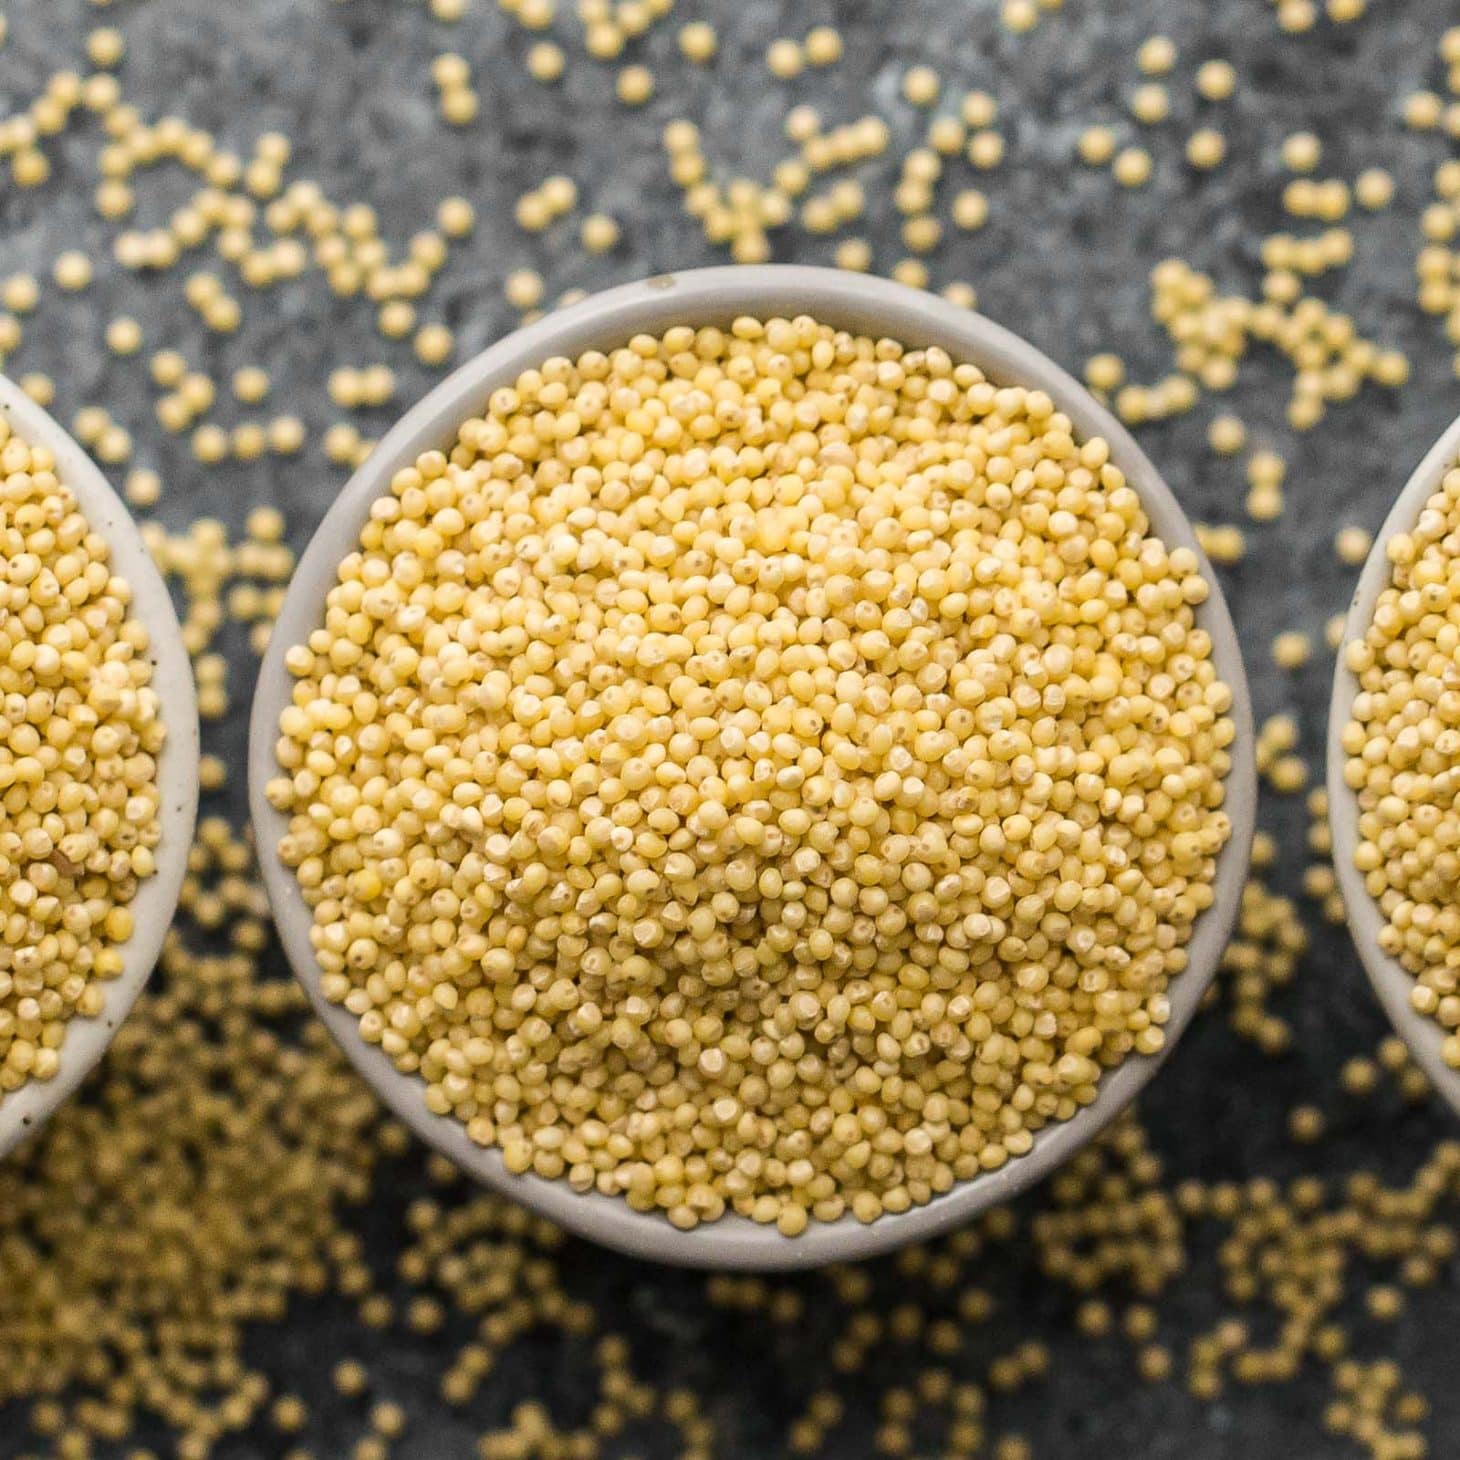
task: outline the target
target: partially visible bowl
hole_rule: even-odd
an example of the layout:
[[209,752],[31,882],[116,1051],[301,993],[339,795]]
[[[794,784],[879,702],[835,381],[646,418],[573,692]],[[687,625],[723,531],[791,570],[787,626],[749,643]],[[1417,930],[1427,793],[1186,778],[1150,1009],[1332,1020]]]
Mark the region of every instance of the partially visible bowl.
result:
[[1346,666],[1344,648],[1368,631],[1379,596],[1391,580],[1387,549],[1390,538],[1413,527],[1425,503],[1460,456],[1460,421],[1458,417],[1440,437],[1412,474],[1390,510],[1364,564],[1350,607],[1336,667],[1329,716],[1326,775],[1332,843],[1332,857],[1353,939],[1369,979],[1396,1030],[1450,1107],[1460,1113],[1460,1071],[1447,1065],[1440,1051],[1444,1035],[1438,1022],[1412,1008],[1411,998],[1415,977],[1380,948],[1379,935],[1386,923],[1354,863],[1358,814],[1356,794],[1346,786],[1344,771],[1347,758],[1340,741],[1344,726],[1349,722],[1358,689],[1357,679]]
[[163,833],[156,851],[156,872],[142,883],[131,905],[136,930],[121,950],[125,966],[119,976],[101,984],[105,1006],[95,1018],[75,1017],[67,1024],[58,1073],[48,1081],[33,1080],[0,1099],[0,1158],[37,1130],[70,1095],[102,1056],[153,970],[178,901],[192,839],[198,796],[199,733],[194,682],[171,596],[144,543],[130,513],[89,456],[56,421],[10,380],[0,375],[0,413],[26,442],[48,449],[55,457],[60,481],[71,490],[91,527],[106,540],[114,569],[132,587],[132,612],[148,631],[155,689],[167,735],[158,768]]
[[942,1233],[1026,1189],[1073,1155],[1123,1109],[1154,1073],[1162,1056],[1133,1056],[1103,1076],[1096,1101],[1068,1121],[1041,1129],[1031,1151],[1000,1169],[961,1183],[924,1206],[863,1225],[849,1216],[790,1237],[737,1215],[681,1232],[659,1215],[637,1213],[617,1197],[575,1193],[566,1183],[507,1173],[499,1150],[475,1145],[457,1120],[428,1112],[420,1079],[399,1072],[383,1052],[360,1037],[355,1016],[324,998],[309,934],[312,919],[293,874],[274,853],[288,824],[266,799],[265,786],[278,773],[275,752],[280,713],[291,697],[284,653],[318,626],[341,560],[355,548],[372,503],[388,489],[393,474],[427,449],[447,446],[492,391],[548,357],[616,347],[637,332],[660,332],[679,323],[727,325],[736,315],[810,315],[836,326],[898,339],[910,346],[938,346],[985,369],[994,380],[1043,388],[1070,417],[1080,437],[1104,436],[1163,540],[1195,550],[1213,591],[1197,617],[1212,638],[1215,667],[1232,689],[1237,730],[1226,800],[1233,833],[1218,862],[1214,904],[1196,924],[1187,969],[1171,984],[1166,1054],[1184,1031],[1215,972],[1238,908],[1247,870],[1256,807],[1253,739],[1247,688],[1234,627],[1189,523],[1158,473],[1124,429],[1081,386],[1031,345],[990,321],[927,293],[868,276],[810,267],[751,266],[700,270],[659,277],[602,293],[520,329],[456,371],[391,429],[339,496],[300,562],[263,663],[254,702],[249,751],[251,806],[265,882],[286,952],[317,1010],[356,1067],[397,1115],[462,1170],[581,1235],[633,1255],[690,1266],[763,1270],[799,1268],[868,1256]]

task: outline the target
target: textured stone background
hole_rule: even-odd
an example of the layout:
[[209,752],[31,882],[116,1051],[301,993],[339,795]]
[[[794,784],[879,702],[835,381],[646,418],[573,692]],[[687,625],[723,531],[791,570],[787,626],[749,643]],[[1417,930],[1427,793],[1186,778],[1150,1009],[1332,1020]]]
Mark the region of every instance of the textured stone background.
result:
[[[1001,170],[977,180],[993,204],[985,231],[951,236],[933,260],[934,282],[975,282],[982,308],[1076,371],[1094,350],[1115,349],[1144,381],[1170,369],[1170,345],[1149,316],[1148,270],[1171,253],[1213,273],[1221,289],[1252,294],[1258,286],[1257,238],[1281,225],[1279,141],[1304,126],[1324,138],[1324,177],[1388,166],[1400,189],[1392,211],[1356,218],[1356,260],[1317,286],[1375,339],[1409,352],[1414,380],[1399,394],[1370,389],[1302,438],[1282,421],[1291,369],[1259,348],[1224,403],[1291,459],[1285,518],[1250,530],[1248,558],[1222,579],[1247,646],[1258,715],[1292,710],[1316,771],[1331,661],[1322,651],[1296,676],[1271,667],[1268,639],[1290,625],[1319,635],[1352,587],[1330,546],[1340,521],[1376,527],[1406,474],[1460,403],[1442,331],[1414,307],[1413,259],[1433,168],[1454,146],[1399,128],[1399,99],[1419,85],[1440,85],[1434,43],[1457,16],[1452,0],[1389,0],[1361,23],[1284,38],[1264,0],[1075,0],[1028,37],[1007,36],[987,0],[865,0],[844,4],[719,0],[687,5],[629,54],[656,67],[656,98],[634,113],[613,102],[613,69],[582,58],[576,22],[558,22],[571,64],[560,87],[538,87],[521,69],[529,38],[486,0],[449,27],[409,0],[123,0],[104,11],[78,0],[8,0],[9,40],[0,53],[0,115],[27,104],[41,75],[81,61],[84,32],[102,20],[125,26],[127,95],[150,117],[174,111],[243,152],[264,129],[283,130],[295,144],[287,177],[316,177],[333,200],[372,202],[387,240],[402,243],[448,193],[468,194],[480,216],[421,311],[453,326],[462,359],[512,326],[500,284],[512,268],[538,267],[552,294],[721,259],[680,211],[657,138],[665,120],[684,114],[700,123],[715,172],[767,176],[793,96],[838,121],[878,110],[905,151],[925,124],[897,91],[909,63],[937,65],[950,92],[980,84],[999,97],[1009,152]],[[388,360],[407,403],[431,382],[405,346],[379,340],[368,305],[331,296],[315,273],[246,306],[237,336],[209,335],[180,297],[185,268],[157,277],[127,275],[109,262],[114,232],[91,208],[96,131],[84,129],[51,150],[56,176],[34,193],[0,183],[0,271],[46,271],[61,248],[83,246],[99,260],[97,284],[79,297],[50,294],[9,369],[54,374],[59,416],[100,400],[137,436],[139,461],[163,472],[165,521],[213,514],[236,526],[253,503],[277,502],[301,547],[344,479],[317,444],[339,415],[323,388],[333,365]],[[1277,1002],[1301,1036],[1288,1056],[1265,1060],[1209,1014],[1191,1032],[1142,1105],[1170,1173],[1222,1178],[1373,1169],[1397,1177],[1453,1125],[1442,1110],[1337,1098],[1336,1068],[1387,1032],[1344,934],[1319,929],[1297,985]],[[1014,1253],[986,1278],[1004,1301],[986,1337],[991,1351],[1036,1334],[1052,1345],[1053,1378],[1000,1405],[1000,1426],[1026,1433],[1039,1457],[1343,1456],[1358,1453],[1319,1427],[1327,1386],[1315,1376],[1198,1405],[1178,1386],[1138,1386],[1125,1345],[1073,1337],[1068,1295],[1049,1289]],[[734,1460],[767,1456],[821,1362],[834,1319],[820,1278],[804,1279],[811,1317],[801,1333],[771,1333],[703,1305],[703,1278],[638,1265],[577,1244],[564,1261],[573,1281],[628,1333],[656,1371],[700,1389]],[[244,362],[272,371],[275,405],[305,418],[313,441],[299,459],[203,469],[155,424],[145,366],[104,352],[101,328],[116,313],[136,315],[152,348],[170,343],[221,378]],[[528,1392],[573,1409],[578,1378],[552,1348],[520,1347],[465,1422],[432,1400],[440,1356],[420,1341],[372,1357],[385,1391],[418,1398],[402,1457],[456,1457]],[[1091,121],[1121,121],[1139,40],[1158,28],[1178,42],[1174,120],[1145,134],[1158,162],[1152,185],[1133,193],[1070,161],[1075,137]],[[1458,1297],[1453,1275],[1413,1300],[1383,1342],[1437,1407],[1427,1427],[1437,1456],[1460,1454],[1460,1394],[1452,1380]],[[1203,439],[1216,403],[1141,437],[1194,517],[1241,521],[1241,460],[1214,458]],[[555,170],[579,179],[584,205],[618,217],[624,240],[610,256],[585,259],[571,222],[530,238],[511,221],[516,196]],[[304,1376],[361,1343],[345,1316],[323,1305],[259,1336],[258,1359],[308,1393],[326,1388]],[[1196,115],[1188,78],[1208,55],[1231,58],[1242,78],[1232,104],[1198,108],[1226,131],[1232,160],[1213,175],[1193,175],[1180,156]],[[847,59],[790,86],[770,81],[761,58],[769,40],[829,19],[844,29]],[[483,104],[477,124],[453,131],[438,119],[428,63],[446,48],[470,58]],[[1261,819],[1281,843],[1275,885],[1294,894],[1304,861],[1302,798],[1266,797]],[[367,1220],[373,1256],[388,1264],[403,1202],[422,1187],[415,1163],[405,1163]],[[879,269],[898,258],[887,160],[863,170]],[[1174,1339],[1213,1315],[1210,1265],[1161,1302]],[[685,67],[673,45],[678,22],[704,16],[720,29],[720,58],[706,70]],[[1330,1111],[1332,1132],[1319,1148],[1294,1151],[1283,1130],[1287,1109],[1310,1098]],[[250,661],[238,646],[231,720],[208,731],[209,747],[240,760]],[[776,258],[829,262],[833,244],[790,231],[776,239]],[[138,192],[143,219],[179,201],[173,178],[145,178]],[[284,1448],[276,1437],[236,1441],[226,1454],[261,1458]],[[829,1453],[851,1460],[871,1452],[867,1439],[846,1432]],[[390,408],[355,417],[369,435],[389,424]]]

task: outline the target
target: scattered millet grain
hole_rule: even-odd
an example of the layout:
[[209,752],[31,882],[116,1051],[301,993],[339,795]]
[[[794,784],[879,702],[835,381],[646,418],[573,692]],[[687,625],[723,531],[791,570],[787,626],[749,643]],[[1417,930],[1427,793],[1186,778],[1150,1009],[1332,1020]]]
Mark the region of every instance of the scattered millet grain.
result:
[[1208,428],[1207,438],[1211,449],[1219,455],[1234,455],[1240,452],[1246,444],[1246,429],[1240,418],[1229,414],[1224,414],[1213,418]]
[[1113,128],[1103,126],[1085,127],[1076,139],[1075,148],[1081,161],[1093,168],[1102,168],[1115,154],[1115,134]]
[[550,41],[540,41],[530,47],[526,59],[527,70],[532,79],[544,85],[549,85],[561,79],[566,69],[566,57],[560,46]]
[[910,68],[904,75],[902,85],[902,93],[905,100],[918,107],[930,107],[937,102],[941,89],[941,82],[937,72],[928,66],[921,65]]
[[951,216],[955,226],[964,231],[975,231],[983,227],[988,220],[989,210],[987,197],[981,190],[969,188],[961,191],[954,198],[951,207]]
[[1395,195],[1395,182],[1391,173],[1379,168],[1370,168],[1359,174],[1354,183],[1354,196],[1360,207],[1368,211],[1379,211],[1389,206]]
[[1186,144],[1186,157],[1189,164],[1199,170],[1210,170],[1220,165],[1226,157],[1226,140],[1220,132],[1212,128],[1202,128],[1191,135]]
[[1349,566],[1360,566],[1365,562],[1372,547],[1373,540],[1372,534],[1362,527],[1352,525],[1341,528],[1335,536],[1334,543],[1335,551],[1340,561]]
[[79,250],[68,250],[58,255],[53,266],[53,280],[63,291],[76,292],[86,289],[92,283],[93,267],[90,258]]
[[1198,68],[1194,80],[1195,90],[1202,99],[1213,102],[1227,101],[1235,94],[1237,83],[1237,72],[1230,62],[1220,59],[1213,59],[1204,63]]
[[619,101],[628,106],[639,106],[644,104],[652,97],[654,90],[654,80],[652,72],[645,66],[638,64],[625,67],[620,71],[616,83],[616,94]]
[[1153,168],[1153,161],[1150,153],[1143,148],[1131,146],[1123,149],[1115,155],[1112,168],[1114,178],[1122,187],[1135,188],[1143,186],[1149,181]]
[[[809,1220],[901,1210],[1030,1148],[1033,1130],[1093,1099],[1101,1068],[1161,1047],[1167,995],[1229,827],[1220,805],[1233,725],[1192,607],[1207,596],[1192,553],[1162,548],[1100,440],[1077,444],[1046,396],[989,385],[975,367],[798,320],[738,321],[733,331],[683,329],[526,373],[462,429],[456,446],[398,474],[330,594],[325,627],[289,653],[295,704],[283,714],[273,803],[291,817],[282,852],[313,908],[323,988],[404,1071],[422,1074],[428,1105],[504,1151],[510,1169],[566,1178],[691,1226],[731,1208],[795,1234]],[[350,725],[361,752],[346,766],[326,748]],[[510,439],[529,469],[507,477],[493,466]],[[539,411],[561,423],[547,437],[521,429]],[[574,1081],[571,1101],[546,1101],[552,1077]],[[530,529],[515,503],[548,491]],[[1019,502],[1025,547],[1003,531]],[[461,576],[474,557],[489,576],[474,588]],[[508,999],[517,1035],[501,1040]]]
[[1167,119],[1170,114],[1170,97],[1166,86],[1158,82],[1147,82],[1136,88],[1130,99],[1130,110],[1133,117],[1143,125],[1153,125]]
[[842,58],[844,50],[843,38],[835,27],[828,25],[813,27],[805,36],[803,46],[806,60],[811,66],[821,68],[837,64]]
[[1272,656],[1274,664],[1281,669],[1292,670],[1302,667],[1310,659],[1312,651],[1312,642],[1307,634],[1296,630],[1290,630],[1279,633],[1272,641]]
[[766,66],[774,78],[781,80],[791,80],[800,74],[804,67],[805,59],[801,46],[792,38],[782,37],[773,41],[768,48],[766,54]]
[[696,21],[685,25],[679,30],[678,43],[682,54],[693,64],[706,64],[714,58],[718,47],[718,39],[714,27],[706,21]]
[[75,1015],[96,1016],[103,1009],[103,983],[123,972],[122,948],[134,930],[130,904],[141,882],[153,873],[160,834],[157,762],[165,734],[151,680],[146,629],[129,614],[130,587],[109,568],[107,545],[88,525],[46,448],[27,443],[0,417],[0,730],[5,746],[0,762],[0,1098],[31,1080],[51,1080],[59,1071],[67,1021]]
[[114,319],[108,323],[105,334],[106,343],[109,350],[119,356],[131,356],[139,351],[143,342],[143,334],[140,326],[135,319],[126,316]]

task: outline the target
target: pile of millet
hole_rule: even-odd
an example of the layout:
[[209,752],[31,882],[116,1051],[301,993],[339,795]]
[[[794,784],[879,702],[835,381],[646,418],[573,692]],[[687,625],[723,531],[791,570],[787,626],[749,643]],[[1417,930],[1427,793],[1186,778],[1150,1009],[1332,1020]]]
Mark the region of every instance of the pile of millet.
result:
[[1161,543],[1103,439],[1081,440],[1044,392],[991,383],[975,365],[796,317],[637,336],[611,353],[551,359],[494,394],[453,445],[396,474],[330,589],[322,627],[287,653],[293,703],[282,713],[272,803],[290,818],[280,850],[310,904],[323,993],[358,1016],[361,1036],[423,1082],[428,1106],[502,1152],[507,1165],[624,1199],[685,1229],[733,1210],[793,1235],[815,1220],[903,1211],[1030,1150],[1036,1131],[1093,1101],[1102,1069],[1162,1048],[1169,992],[1231,826],[1221,806],[1234,724],[1196,609],[1209,593],[1193,552]]
[[0,414],[0,1099],[32,1080],[46,1081],[58,1074],[67,1022],[75,1015],[96,1016],[103,1008],[105,982],[124,971],[123,946],[134,930],[130,904],[142,880],[153,873],[160,834],[157,759],[164,737],[143,625],[130,615],[131,589],[110,567],[107,544],[88,524],[48,449],[26,442]]
[[1455,667],[1460,634],[1453,617],[1460,598],[1460,465],[1452,466],[1424,506],[1412,530],[1392,535],[1385,546],[1391,571],[1363,637],[1345,646],[1345,661],[1359,688],[1342,735],[1346,784],[1357,793],[1358,820],[1354,862],[1386,923],[1379,933],[1380,948],[1416,977],[1410,1001],[1417,1012],[1434,1018],[1446,1032],[1441,1051],[1447,1064],[1460,1069],[1460,820],[1455,804],[1460,782],[1460,681]]

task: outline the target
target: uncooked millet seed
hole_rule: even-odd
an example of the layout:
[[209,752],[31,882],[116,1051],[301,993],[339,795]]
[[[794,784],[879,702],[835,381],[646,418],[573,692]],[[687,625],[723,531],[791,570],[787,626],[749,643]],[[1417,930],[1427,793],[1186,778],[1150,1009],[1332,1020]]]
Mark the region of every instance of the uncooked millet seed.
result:
[[712,25],[703,21],[696,21],[682,26],[677,40],[682,54],[694,64],[706,64],[714,58],[718,45],[717,35]]
[[1137,66],[1146,75],[1166,75],[1173,69],[1177,53],[1175,44],[1167,36],[1157,34],[1149,37],[1142,42],[1136,53]]
[[910,68],[904,75],[902,85],[902,94],[907,101],[916,106],[923,107],[930,107],[937,101],[941,88],[941,82],[937,72],[930,67],[921,65]]
[[1122,186],[1133,188],[1144,186],[1150,180],[1153,164],[1151,154],[1143,148],[1128,146],[1115,155],[1112,169],[1115,180]]
[[1294,670],[1302,667],[1311,658],[1312,642],[1308,635],[1298,630],[1289,630],[1277,634],[1272,643],[1272,658],[1277,667],[1287,670]]
[[1191,166],[1200,170],[1209,170],[1220,165],[1226,155],[1226,143],[1221,133],[1211,128],[1203,128],[1192,134],[1187,143],[1186,150],[1187,160]]
[[1341,732],[1346,784],[1357,795],[1358,823],[1354,862],[1385,921],[1378,938],[1380,948],[1416,977],[1410,1000],[1416,1011],[1435,1019],[1446,1032],[1441,1048],[1446,1064],[1460,1069],[1460,837],[1454,787],[1460,782],[1460,696],[1451,684],[1460,631],[1449,619],[1460,596],[1460,559],[1453,552],[1460,523],[1460,467],[1452,466],[1424,505],[1412,530],[1393,535],[1385,546],[1391,574],[1362,637],[1345,646],[1343,659],[1359,683],[1350,719]]
[[804,67],[805,59],[801,47],[795,40],[783,37],[773,41],[766,51],[766,61],[767,67],[773,76],[781,80],[793,79],[800,74]]
[[527,56],[527,68],[531,78],[543,84],[550,84],[560,79],[566,69],[566,57],[560,46],[552,42],[544,41],[531,46]]
[[53,277],[57,285],[65,291],[74,292],[87,288],[92,281],[93,271],[91,260],[83,252],[70,250],[59,255],[53,266]]
[[427,1105],[502,1150],[508,1165],[618,1196],[687,1228],[733,1209],[794,1235],[811,1220],[898,1212],[1030,1150],[1034,1131],[1092,1101],[1102,1069],[1163,1046],[1168,992],[1230,828],[1221,806],[1233,724],[1195,609],[1208,595],[1193,553],[1150,538],[1138,500],[1098,439],[1080,443],[1043,393],[992,386],[975,367],[797,318],[638,337],[610,354],[550,360],[494,395],[453,446],[397,474],[330,593],[323,626],[285,658],[296,679],[269,798],[290,820],[281,848],[312,908],[322,988],[398,1066],[423,1078]]
[[165,735],[151,678],[146,629],[130,614],[131,589],[110,567],[106,542],[90,528],[48,449],[27,443],[0,417],[0,730],[7,752],[0,766],[0,1098],[31,1080],[52,1080],[60,1069],[66,1024],[74,1015],[97,1016],[103,1009],[105,983],[123,972],[123,948],[134,930],[129,902],[153,871],[160,836],[157,760]]
[[1075,146],[1081,161],[1095,168],[1102,168],[1115,154],[1115,134],[1113,128],[1101,126],[1087,127],[1080,134]]

